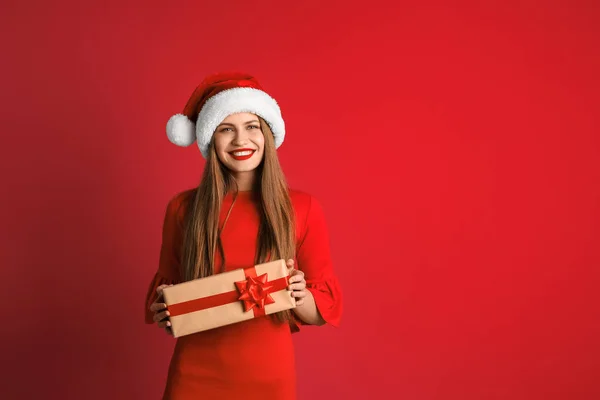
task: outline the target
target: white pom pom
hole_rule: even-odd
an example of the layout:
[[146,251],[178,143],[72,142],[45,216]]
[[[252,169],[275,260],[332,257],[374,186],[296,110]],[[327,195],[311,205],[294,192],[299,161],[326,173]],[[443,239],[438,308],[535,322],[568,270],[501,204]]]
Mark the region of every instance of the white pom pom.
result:
[[166,128],[167,135],[170,142],[178,146],[187,147],[196,141],[195,131],[195,124],[187,118],[188,117],[182,114],[176,114],[169,119]]

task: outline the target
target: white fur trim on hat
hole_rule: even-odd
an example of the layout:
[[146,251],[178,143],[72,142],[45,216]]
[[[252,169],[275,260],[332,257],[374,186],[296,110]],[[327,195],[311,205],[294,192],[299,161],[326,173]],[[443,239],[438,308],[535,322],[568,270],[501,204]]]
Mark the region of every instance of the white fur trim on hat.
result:
[[265,92],[257,89],[246,87],[237,87],[222,91],[207,100],[200,112],[196,124],[196,134],[198,145],[203,156],[207,159],[208,153],[208,147],[214,132],[219,124],[230,115],[235,113],[246,112],[252,113],[257,115],[264,119],[268,124],[274,136],[275,147],[277,148],[283,143],[285,135],[285,124],[281,114],[280,108],[275,100]]
[[186,147],[195,142],[195,125],[188,117],[182,114],[176,114],[171,117],[168,122],[166,128],[167,136],[171,143],[179,146]]

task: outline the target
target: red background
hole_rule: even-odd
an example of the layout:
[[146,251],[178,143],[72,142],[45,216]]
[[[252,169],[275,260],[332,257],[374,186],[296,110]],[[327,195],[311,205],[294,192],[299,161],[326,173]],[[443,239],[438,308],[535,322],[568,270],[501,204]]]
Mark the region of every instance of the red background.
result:
[[203,162],[197,147],[179,148],[166,141],[165,123],[172,114],[180,112],[192,90],[206,74],[225,69],[241,69],[254,73],[281,105],[289,132],[279,154],[291,186],[314,194],[323,204],[330,228],[332,253],[345,295],[345,313],[341,328],[309,328],[295,336],[300,399],[592,399],[600,397],[600,337],[598,292],[600,255],[600,140],[598,136],[600,50],[600,9],[597,2],[556,1],[405,3],[373,1],[365,2],[177,2],[3,2],[1,11],[2,221],[3,316],[1,394],[3,399],[123,399],[160,398],[174,341],[154,327],[142,324],[143,298],[157,262],[165,204],[175,193],[199,183]]

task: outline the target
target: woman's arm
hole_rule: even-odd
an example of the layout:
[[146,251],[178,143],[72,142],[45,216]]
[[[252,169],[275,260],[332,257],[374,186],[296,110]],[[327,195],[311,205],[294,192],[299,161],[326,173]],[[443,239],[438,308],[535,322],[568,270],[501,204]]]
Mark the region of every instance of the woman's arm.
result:
[[294,312],[304,323],[312,325],[323,325],[327,322],[322,317],[319,312],[315,302],[314,297],[310,291],[306,289],[306,282],[304,278],[304,272],[294,269],[294,260],[290,259],[286,263],[288,267],[292,269],[290,279],[289,289],[292,290],[291,295],[296,298],[296,306],[293,310]]
[[333,264],[330,252],[328,231],[324,213],[320,204],[314,197],[310,196],[306,214],[306,221],[303,236],[297,250],[295,270],[291,273],[290,282],[294,288],[292,294],[297,291],[302,294],[293,296],[300,300],[294,310],[300,324],[308,324],[321,325],[327,323],[338,327],[342,312],[342,294],[339,283],[333,268]]
[[325,325],[325,321],[319,313],[315,303],[313,295],[310,291],[306,291],[307,295],[304,299],[304,304],[293,309],[295,314],[303,321],[308,324],[321,326],[320,325]]

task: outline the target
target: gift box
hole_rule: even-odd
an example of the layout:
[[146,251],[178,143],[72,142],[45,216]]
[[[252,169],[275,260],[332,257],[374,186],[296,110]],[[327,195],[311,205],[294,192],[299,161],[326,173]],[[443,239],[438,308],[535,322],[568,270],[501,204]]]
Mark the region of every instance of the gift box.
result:
[[289,271],[283,259],[214,275],[174,285],[163,289],[164,301],[170,314],[170,319],[173,336],[178,337],[223,326],[290,309],[296,308],[296,302],[287,288],[289,284]]

